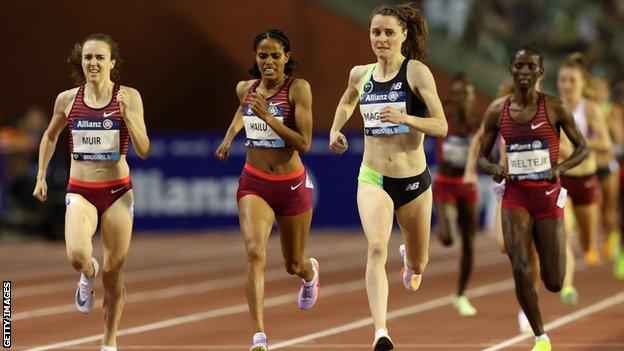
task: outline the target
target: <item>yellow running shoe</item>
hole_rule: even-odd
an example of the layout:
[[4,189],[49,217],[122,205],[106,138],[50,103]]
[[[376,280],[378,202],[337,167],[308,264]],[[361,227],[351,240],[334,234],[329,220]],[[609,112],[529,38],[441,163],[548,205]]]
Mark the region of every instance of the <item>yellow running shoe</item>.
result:
[[453,302],[454,306],[458,309],[460,315],[463,316],[474,316],[478,313],[477,312],[476,308],[472,306],[468,299],[465,295],[459,295],[461,296],[456,296],[453,298]]
[[590,250],[585,253],[585,261],[587,265],[591,267],[595,267],[601,264],[601,258],[598,250],[594,249]]
[[624,251],[620,251],[619,255],[618,255],[614,261],[613,272],[616,279],[620,280],[624,280]]
[[608,236],[604,244],[604,253],[607,260],[613,260],[618,256],[620,248],[620,233],[616,231],[612,231]]
[[560,292],[560,299],[564,305],[570,306],[574,306],[578,303],[579,295],[577,290],[571,285],[567,285],[562,288]]
[[530,350],[533,351],[550,351],[552,350],[550,341],[548,340],[538,340],[537,342],[536,340],[535,346]]

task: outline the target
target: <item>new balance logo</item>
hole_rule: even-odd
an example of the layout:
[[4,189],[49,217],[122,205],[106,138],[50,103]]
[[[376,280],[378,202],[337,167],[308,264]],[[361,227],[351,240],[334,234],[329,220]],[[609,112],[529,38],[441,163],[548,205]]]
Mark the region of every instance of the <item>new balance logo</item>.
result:
[[419,182],[413,182],[415,183],[408,184],[404,191],[411,191],[415,190],[419,188]]
[[545,123],[547,122],[541,122],[537,124],[531,124],[531,129],[534,130],[538,128]]

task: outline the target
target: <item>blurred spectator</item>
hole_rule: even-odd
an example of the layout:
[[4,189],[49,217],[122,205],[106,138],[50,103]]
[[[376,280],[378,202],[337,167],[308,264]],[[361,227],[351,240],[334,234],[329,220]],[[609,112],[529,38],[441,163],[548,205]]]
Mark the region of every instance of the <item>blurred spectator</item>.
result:
[[3,189],[0,189],[4,205],[0,214],[0,228],[6,231],[10,230],[15,233],[32,234],[40,234],[50,239],[63,239],[63,228],[64,210],[63,206],[64,186],[67,178],[64,163],[55,158],[51,163],[49,173],[49,196],[56,199],[43,205],[32,197],[38,165],[38,145],[48,122],[45,112],[39,107],[31,106],[22,118],[16,120],[13,127],[6,125],[0,128],[0,161]]

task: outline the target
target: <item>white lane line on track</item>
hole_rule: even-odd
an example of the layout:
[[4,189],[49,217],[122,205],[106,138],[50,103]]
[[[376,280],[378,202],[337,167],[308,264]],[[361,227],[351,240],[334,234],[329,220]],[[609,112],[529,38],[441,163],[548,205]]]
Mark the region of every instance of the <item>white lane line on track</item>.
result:
[[[250,345],[233,345],[228,345],[127,345],[123,346],[123,350],[180,350],[184,351],[199,350],[245,350]],[[484,346],[484,343],[399,343],[394,345],[401,349],[441,349],[446,350],[450,348],[457,349],[463,348],[473,350]],[[362,344],[351,343],[331,344],[326,344],[314,343],[316,344],[298,345],[294,345],[290,348],[297,349],[316,349],[320,350],[335,349],[351,349],[364,350],[370,348],[370,343]],[[599,349],[610,350],[620,350],[624,349],[624,343],[567,343],[557,343],[557,348],[569,348],[597,350]],[[92,351],[94,346],[69,346],[64,350],[79,350]],[[21,350],[24,348],[19,348],[15,350]],[[530,347],[528,343],[525,346]]]
[[[369,317],[346,324],[296,338],[284,341],[271,345],[271,350],[275,350],[306,342],[320,338],[342,333],[353,330],[365,327],[373,324],[373,318]],[[443,306],[452,304],[454,293],[408,307],[387,312],[387,320],[390,320],[428,311]],[[513,279],[506,280],[484,285],[477,288],[470,289],[466,291],[466,295],[474,298],[506,291],[511,290],[514,286]]]
[[[135,334],[177,326],[182,324],[248,312],[248,307],[246,303],[210,310],[148,324],[127,329],[119,330],[117,334],[119,336]],[[323,287],[323,297],[357,291],[364,288],[364,283],[363,279],[357,279],[349,282],[331,285]],[[99,334],[81,338],[28,349],[26,351],[46,351],[98,341],[102,339],[103,334]],[[433,263],[427,271],[427,275],[442,274],[457,271],[457,259],[454,258],[443,262]],[[492,251],[480,256],[475,268],[485,266],[497,264],[507,260],[497,251]],[[294,302],[296,301],[296,294],[290,293],[265,300],[265,309],[272,307]],[[398,282],[401,278],[396,274],[388,277],[390,283]],[[449,304],[452,300],[452,294],[445,297]],[[363,265],[360,259],[359,265]],[[328,271],[324,267],[322,271]],[[480,288],[470,290],[473,291]]]
[[[579,319],[610,307],[624,302],[624,292],[612,296],[596,303],[564,316],[544,325],[545,332],[548,332],[566,324],[570,323]],[[524,340],[529,339],[534,337],[534,335],[530,333],[526,333],[514,337],[484,349],[483,351],[494,351],[503,349]],[[551,342],[557,346],[556,339]]]
[[[240,286],[244,285],[244,280],[241,275],[237,274],[230,277],[211,280],[198,283],[178,285],[168,288],[156,289],[129,294],[126,296],[125,304],[149,301],[159,299],[171,298],[190,294],[199,293]],[[47,316],[65,313],[70,313],[75,311],[74,303],[45,307],[14,313],[12,317],[13,321]],[[339,271],[343,269],[347,269],[356,268],[362,264],[362,260],[353,256],[347,256],[348,260],[346,264],[344,260],[339,259],[327,261],[323,261],[323,272],[329,272]],[[283,268],[276,268],[265,272],[265,282],[292,279]],[[346,253],[365,249],[349,244],[343,245],[335,245],[330,249],[325,249],[325,254],[334,255],[343,255]],[[94,308],[102,308],[102,300],[100,299],[95,301]],[[400,261],[394,254],[387,262],[391,262]],[[437,264],[445,264],[450,261],[455,262],[458,260],[454,258],[449,260],[441,262]],[[483,255],[494,255],[493,253]],[[75,289],[72,283],[71,288]]]
[[[186,276],[201,273],[209,273],[223,270],[229,267],[234,267],[233,270],[241,268],[241,256],[243,252],[242,242],[234,252],[223,253],[218,257],[206,257],[205,259],[189,262],[179,264],[130,270],[125,272],[124,282],[129,283],[163,279],[165,278]],[[76,272],[72,272],[72,278],[59,282],[39,284],[18,288],[13,291],[13,298],[41,295],[44,294],[75,290],[76,278],[78,276]],[[355,251],[364,250],[351,243],[345,243],[332,245],[331,250],[325,250],[324,254],[329,253],[329,255],[350,253]],[[311,250],[319,249],[319,247],[311,247]],[[275,253],[276,255],[280,248],[275,248]],[[233,257],[231,253],[237,253]],[[98,280],[96,287],[100,285]],[[229,257],[229,261],[224,259]]]

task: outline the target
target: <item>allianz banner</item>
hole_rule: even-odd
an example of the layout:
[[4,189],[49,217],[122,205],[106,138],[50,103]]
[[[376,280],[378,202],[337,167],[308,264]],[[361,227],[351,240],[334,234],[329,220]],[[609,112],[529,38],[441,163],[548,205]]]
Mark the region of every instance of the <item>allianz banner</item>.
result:
[[[238,225],[236,194],[240,174],[245,161],[246,149],[243,138],[236,138],[232,144],[229,160],[222,164],[213,155],[221,140],[223,134],[189,133],[151,135],[151,156],[146,160],[141,160],[130,149],[128,156],[135,195],[135,221],[134,226],[136,230],[150,230],[167,229],[180,230],[209,229],[215,227],[234,227]],[[328,147],[328,136],[316,133],[310,151],[301,158],[314,184],[314,202],[313,227],[351,227],[360,225],[356,203],[357,177],[362,157],[364,139],[362,135],[348,135],[349,150],[341,155],[333,154]]]

